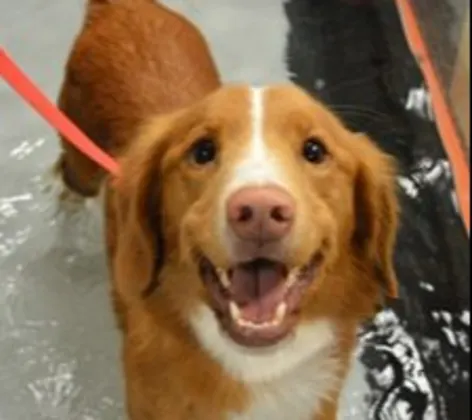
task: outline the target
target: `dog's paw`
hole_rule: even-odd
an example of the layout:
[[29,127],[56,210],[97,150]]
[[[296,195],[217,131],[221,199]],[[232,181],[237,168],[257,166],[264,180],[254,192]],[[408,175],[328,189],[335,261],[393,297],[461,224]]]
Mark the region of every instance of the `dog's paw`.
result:
[[61,213],[65,213],[72,214],[83,210],[86,204],[87,199],[73,191],[64,183],[57,163],[56,163],[51,167],[40,177],[39,186],[40,193],[46,196],[47,198],[55,208],[54,216],[56,217]]
[[101,251],[103,246],[103,239],[101,234],[103,226],[103,220],[102,215],[103,209],[102,205],[101,194],[97,197],[93,198],[86,198],[71,190],[63,181],[60,170],[57,162],[41,176],[38,183],[40,194],[46,195],[46,201],[49,202],[47,211],[51,222],[58,228],[59,240],[62,246],[76,250],[86,254],[94,254]]

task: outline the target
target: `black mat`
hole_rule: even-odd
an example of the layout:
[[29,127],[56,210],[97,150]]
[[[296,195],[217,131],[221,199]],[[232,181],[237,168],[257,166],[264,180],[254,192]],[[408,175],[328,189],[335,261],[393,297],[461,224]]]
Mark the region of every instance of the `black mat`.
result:
[[424,86],[422,76],[406,44],[398,14],[393,1],[378,0],[357,5],[348,5],[338,0],[291,0],[285,7],[291,26],[287,52],[293,81],[309,90],[332,106],[353,129],[369,133],[382,147],[397,158],[401,167],[399,186],[403,215],[396,256],[401,298],[380,314],[372,325],[367,326],[361,338],[363,343],[361,359],[367,368],[367,378],[372,391],[368,398],[369,419],[394,420],[463,420],[470,418],[469,387],[469,337],[470,273],[469,242],[460,217],[454,205],[454,193],[449,165],[434,124],[421,110],[407,111],[408,95]]

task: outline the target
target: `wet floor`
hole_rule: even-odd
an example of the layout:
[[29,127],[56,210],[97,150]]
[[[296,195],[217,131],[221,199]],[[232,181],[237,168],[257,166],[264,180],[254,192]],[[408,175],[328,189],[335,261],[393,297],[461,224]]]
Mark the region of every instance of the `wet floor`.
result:
[[[379,0],[376,6],[345,6],[333,0],[308,1],[300,0],[170,0],[166,2],[197,22],[208,38],[224,80],[263,83],[293,80],[333,105],[353,128],[371,133],[380,145],[397,157],[402,168],[399,185],[404,210],[397,257],[402,299],[382,312],[362,334],[357,365],[346,391],[340,418],[356,420],[374,419],[387,420],[469,419],[469,272],[468,241],[456,209],[449,166],[434,126],[427,92],[414,62],[407,50],[392,2]],[[13,93],[7,85],[0,82],[0,349],[0,420],[116,420],[124,418],[121,369],[119,363],[119,341],[107,297],[107,277],[97,221],[86,214],[77,215],[68,230],[64,229],[51,196],[42,191],[42,176],[57,156],[57,139],[52,129]],[[25,0],[13,3],[0,0],[0,42],[51,98],[56,98],[68,49],[82,21],[83,0]]]

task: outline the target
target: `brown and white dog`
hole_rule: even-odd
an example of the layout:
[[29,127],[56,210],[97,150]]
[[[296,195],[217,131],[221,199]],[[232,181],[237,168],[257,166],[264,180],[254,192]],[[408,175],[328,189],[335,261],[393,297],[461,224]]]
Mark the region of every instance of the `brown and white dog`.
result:
[[[59,104],[65,112],[103,148],[120,159],[121,175],[106,184],[106,237],[115,306],[125,339],[123,353],[128,411],[131,420],[335,420],[338,398],[349,369],[359,324],[373,314],[385,295],[396,295],[396,282],[392,258],[397,226],[394,163],[365,136],[351,132],[322,104],[294,86],[222,86],[203,38],[189,22],[149,0],[124,0],[111,2],[90,1],[86,23],[73,48]],[[94,197],[105,180],[101,170],[65,143],[58,167],[66,187],[80,195]]]

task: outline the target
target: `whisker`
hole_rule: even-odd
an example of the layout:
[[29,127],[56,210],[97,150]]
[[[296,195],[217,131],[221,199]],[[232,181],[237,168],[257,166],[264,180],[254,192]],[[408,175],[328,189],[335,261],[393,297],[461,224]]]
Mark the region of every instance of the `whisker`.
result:
[[378,117],[392,118],[387,114],[370,108],[362,107],[355,105],[351,105],[333,104],[329,106],[331,107],[330,108],[336,111],[340,111],[341,112],[346,111],[350,111],[368,114],[369,115],[380,116]]
[[353,112],[337,112],[338,115],[342,117],[349,118],[361,118],[365,120],[366,118],[368,121],[379,122],[388,122],[388,119],[384,117],[378,116],[372,114],[357,112],[351,111]]
[[350,109],[346,109],[331,107],[332,110],[340,116],[343,117],[360,118],[375,122],[387,123],[393,119],[389,115],[367,110],[368,109],[356,109],[354,108]]
[[324,91],[325,92],[329,94],[339,91],[339,90],[364,84],[368,82],[370,82],[375,79],[377,75],[375,74],[371,74],[361,78],[347,80],[339,83],[335,85],[325,88]]

